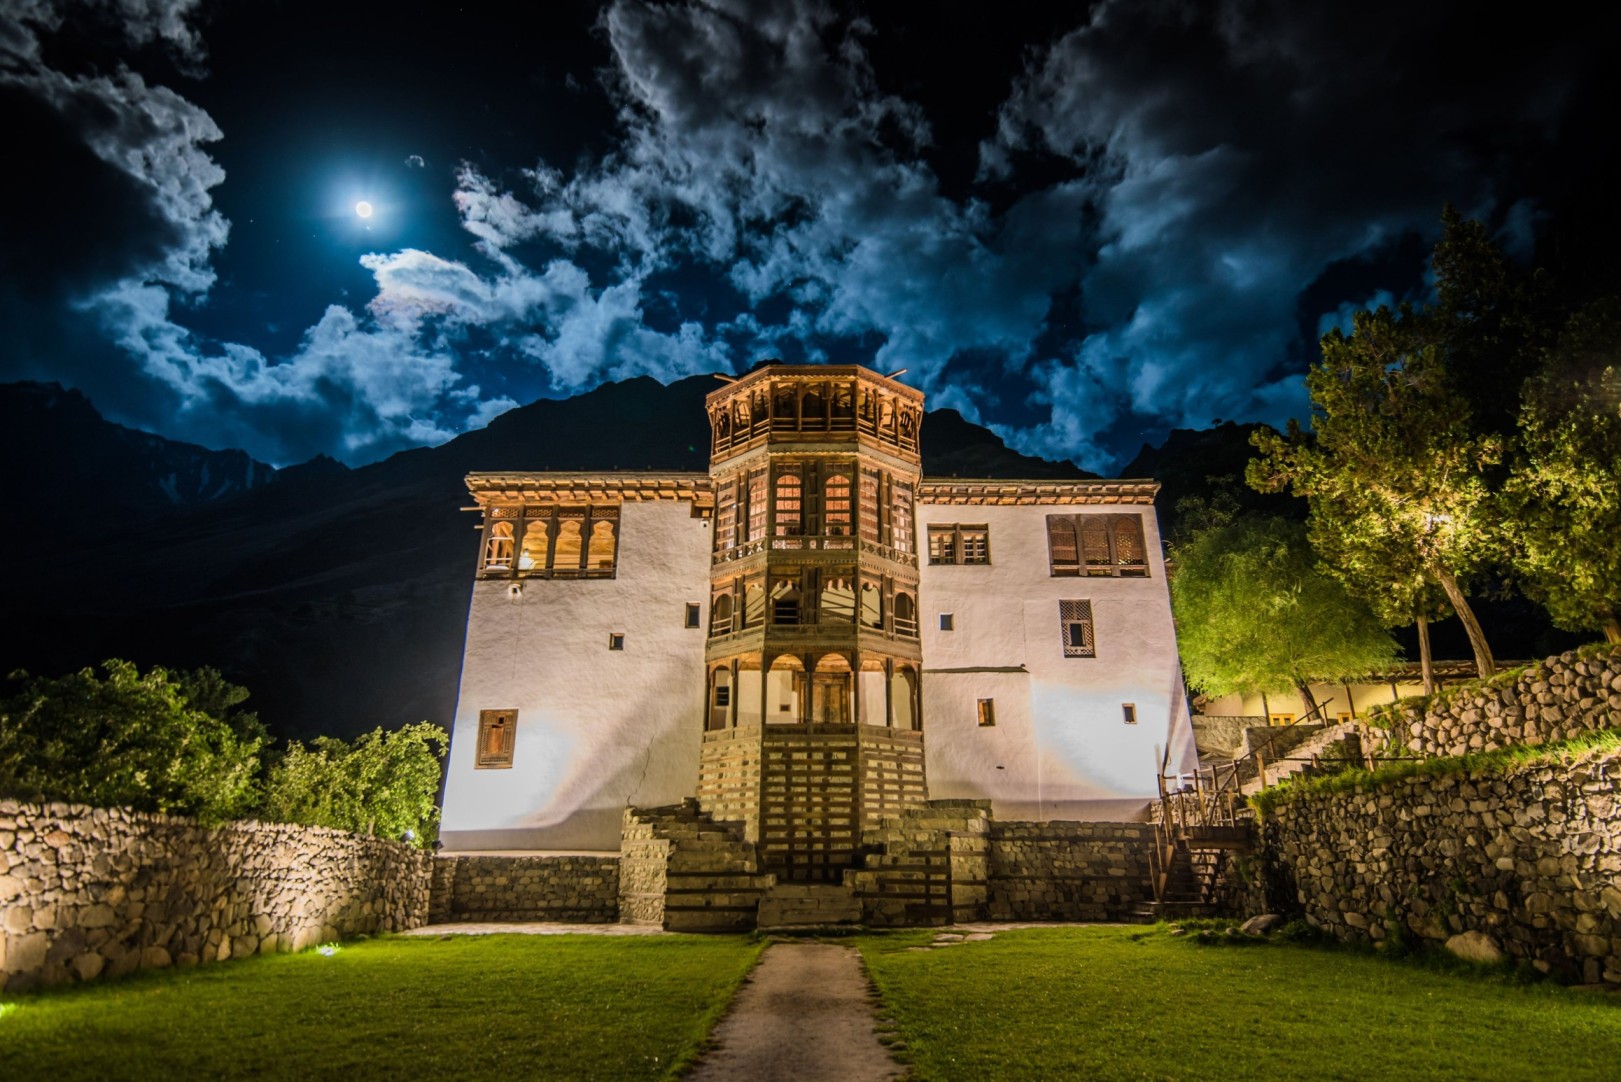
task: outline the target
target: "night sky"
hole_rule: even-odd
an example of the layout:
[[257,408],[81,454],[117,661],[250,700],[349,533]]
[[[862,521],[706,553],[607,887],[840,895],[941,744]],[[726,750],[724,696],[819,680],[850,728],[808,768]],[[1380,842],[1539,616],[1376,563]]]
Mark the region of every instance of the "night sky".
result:
[[542,3],[521,19],[505,4],[0,0],[0,110],[11,150],[0,240],[0,379],[53,379],[85,391],[112,420],[286,466],[324,452],[354,465],[455,436],[520,403],[577,393],[612,379],[743,370],[765,356],[910,369],[907,380],[1028,452],[1108,472],[1171,428],[1304,415],[1303,372],[1323,331],[1366,303],[1425,297],[1425,258],[1446,200],[1488,223],[1508,253],[1576,278],[1616,261],[1617,19],[1542,3],[1503,18],[1481,4],[1236,2],[1054,4]]

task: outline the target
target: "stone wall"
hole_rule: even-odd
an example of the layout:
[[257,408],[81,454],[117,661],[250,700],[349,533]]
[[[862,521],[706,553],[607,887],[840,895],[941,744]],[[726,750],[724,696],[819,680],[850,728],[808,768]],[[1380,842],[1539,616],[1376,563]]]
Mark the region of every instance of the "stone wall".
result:
[[877,827],[863,831],[864,864],[845,878],[860,899],[863,924],[874,927],[929,926],[983,918],[987,895],[988,831],[991,820],[990,800],[951,799],[934,801],[884,818]]
[[604,855],[510,856],[441,856],[433,861],[429,922],[434,923],[488,921],[611,923],[619,918],[619,856]]
[[140,968],[198,964],[254,954],[296,950],[346,936],[403,930],[423,924],[428,909],[430,856],[405,844],[335,830],[248,821],[208,829],[189,819],[57,803],[39,805],[0,801],[0,962],[6,990],[118,975]]
[[1268,813],[1262,832],[1264,857],[1287,870],[1307,920],[1340,938],[1382,940],[1398,932],[1428,940],[1448,941],[1488,958],[1494,950],[1570,981],[1621,983],[1621,753],[1611,748],[1501,770],[1414,776],[1280,802]]
[[989,833],[988,917],[994,920],[1132,920],[1153,899],[1150,880],[1150,856],[1154,842],[1151,824],[1116,822],[1001,822],[992,820]]
[[1588,647],[1552,657],[1486,685],[1447,690],[1427,699],[1407,700],[1370,711],[1368,719],[1376,736],[1383,735],[1392,744],[1405,746],[1423,757],[1459,755],[1518,744],[1539,744],[1559,741],[1592,731],[1621,727],[1621,646],[1596,649]]

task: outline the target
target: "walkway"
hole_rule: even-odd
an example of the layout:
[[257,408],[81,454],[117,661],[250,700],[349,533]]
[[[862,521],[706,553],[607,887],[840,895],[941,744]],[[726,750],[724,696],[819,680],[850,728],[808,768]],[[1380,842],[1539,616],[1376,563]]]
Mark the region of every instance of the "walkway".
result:
[[903,1072],[876,1037],[873,1001],[855,948],[827,943],[778,942],[769,946],[713,1034],[716,1045],[688,1078],[693,1082],[819,1082],[875,1082],[899,1078]]

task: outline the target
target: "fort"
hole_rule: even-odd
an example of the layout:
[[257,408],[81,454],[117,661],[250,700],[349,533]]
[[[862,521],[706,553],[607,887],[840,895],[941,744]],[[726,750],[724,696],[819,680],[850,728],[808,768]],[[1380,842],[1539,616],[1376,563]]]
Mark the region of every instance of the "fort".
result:
[[[882,869],[911,868],[917,912],[933,919],[987,903],[992,837],[1073,848],[1056,865],[1075,868],[1095,859],[1101,823],[1143,822],[1163,771],[1192,768],[1196,755],[1175,644],[1151,481],[932,478],[920,474],[923,394],[866,368],[767,364],[709,394],[710,472],[474,473],[466,481],[480,517],[481,542],[445,791],[442,837],[446,857],[474,860],[617,852],[644,860],[652,842],[683,853],[680,885],[663,888],[732,927],[745,925],[789,883],[827,888],[842,913],[883,908],[858,896],[899,890]],[[636,911],[653,920],[664,910],[643,904],[657,877],[638,872]],[[925,881],[954,870],[953,887]]]

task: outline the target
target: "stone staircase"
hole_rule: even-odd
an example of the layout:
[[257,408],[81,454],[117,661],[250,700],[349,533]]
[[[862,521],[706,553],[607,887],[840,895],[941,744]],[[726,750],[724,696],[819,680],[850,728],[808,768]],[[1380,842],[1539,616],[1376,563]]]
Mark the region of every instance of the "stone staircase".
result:
[[1178,840],[1173,849],[1165,885],[1160,898],[1137,910],[1137,917],[1147,920],[1167,920],[1219,916],[1220,908],[1211,891],[1219,871],[1220,854],[1215,851],[1191,848],[1184,840]]
[[861,901],[850,884],[778,883],[765,891],[758,903],[757,928],[761,931],[799,931],[856,928],[861,925],[863,913]]
[[[1312,758],[1322,755],[1336,745],[1352,740],[1360,741],[1361,725],[1353,721],[1340,724],[1322,726],[1302,741],[1287,750],[1277,752],[1283,760],[1275,763],[1268,761],[1265,770],[1265,786],[1273,785],[1287,778],[1295,776],[1310,768]],[[1246,796],[1258,792],[1264,787],[1262,777],[1258,774],[1242,782],[1240,792]],[[1360,742],[1356,746],[1360,752]]]
[[775,876],[761,872],[755,845],[743,840],[741,824],[716,821],[700,810],[696,800],[690,798],[677,805],[652,808],[626,808],[622,822],[620,892],[620,917],[623,922],[657,924],[670,931],[697,932],[733,932],[754,929],[762,895],[776,884]]

